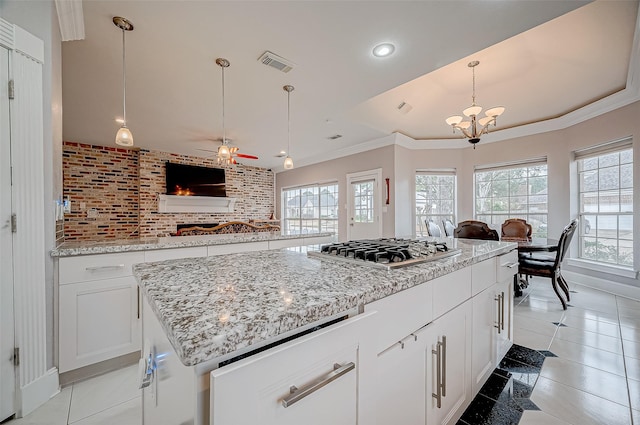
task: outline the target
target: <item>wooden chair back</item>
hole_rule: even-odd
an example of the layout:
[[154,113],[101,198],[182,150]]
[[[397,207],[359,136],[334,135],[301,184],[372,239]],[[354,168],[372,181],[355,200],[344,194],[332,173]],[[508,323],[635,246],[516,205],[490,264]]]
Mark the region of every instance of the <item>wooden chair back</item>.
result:
[[501,227],[501,239],[506,240],[531,240],[532,234],[532,226],[523,219],[515,218],[505,220]]
[[467,221],[460,222],[454,231],[454,237],[459,238],[490,240],[499,241],[499,236],[496,230],[490,229],[486,223],[474,220],[465,220]]

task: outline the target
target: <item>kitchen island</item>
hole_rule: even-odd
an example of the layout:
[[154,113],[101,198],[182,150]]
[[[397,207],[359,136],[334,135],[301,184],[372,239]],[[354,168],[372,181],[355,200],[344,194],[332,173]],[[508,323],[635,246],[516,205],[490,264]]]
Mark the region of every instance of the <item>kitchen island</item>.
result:
[[234,253],[277,249],[330,242],[334,236],[330,233],[312,233],[301,235],[283,235],[278,232],[261,232],[257,233],[245,233],[99,241],[76,241],[63,243],[51,252],[57,271],[58,325],[58,364],[63,384],[71,382],[137,361],[141,347],[141,299],[138,287],[132,272],[132,264],[182,258],[211,257]]
[[[245,424],[257,419],[261,423],[357,423],[375,423],[375,399],[381,395],[376,380],[381,376],[376,366],[379,356],[414,331],[430,329],[453,310],[469,312],[462,321],[464,346],[470,350],[471,298],[496,283],[502,266],[513,278],[516,243],[447,239],[463,252],[457,256],[394,270],[385,270],[318,259],[285,249],[232,254],[221,257],[192,258],[134,265],[133,272],[143,293],[143,387],[143,423]],[[305,397],[309,389],[306,385],[291,386],[317,379],[328,360],[335,368],[334,373],[347,376],[336,380],[294,407],[288,398]],[[471,389],[471,351],[462,361],[469,363],[464,399],[469,398]],[[258,415],[253,419],[237,397],[250,399]],[[308,412],[329,403],[332,407],[309,422]],[[504,327],[504,312],[497,322]],[[457,405],[454,414],[463,406]]]

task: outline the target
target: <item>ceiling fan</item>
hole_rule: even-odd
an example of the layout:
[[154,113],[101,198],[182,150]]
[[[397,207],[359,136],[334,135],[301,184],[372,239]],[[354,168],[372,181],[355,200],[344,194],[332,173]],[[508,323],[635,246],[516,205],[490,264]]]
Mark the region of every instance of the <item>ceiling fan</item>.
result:
[[[231,140],[227,138],[223,144],[223,140],[219,138],[217,139],[208,139],[215,142],[221,143],[221,145],[218,149],[214,150],[208,149],[196,149],[201,151],[215,153],[217,158],[218,158],[218,162],[223,162],[226,164],[238,164],[235,158],[248,159],[255,160],[260,159],[255,155],[247,154],[238,152],[240,147],[234,146],[230,146]],[[223,146],[227,147],[229,154],[228,158],[224,158],[220,153],[220,151]]]

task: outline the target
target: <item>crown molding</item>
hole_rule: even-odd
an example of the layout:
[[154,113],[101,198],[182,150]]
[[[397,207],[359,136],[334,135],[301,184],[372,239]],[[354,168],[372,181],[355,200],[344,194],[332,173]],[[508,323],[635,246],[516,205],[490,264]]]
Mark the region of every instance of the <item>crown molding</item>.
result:
[[82,0],[55,0],[61,36],[62,41],[84,40],[85,34]]

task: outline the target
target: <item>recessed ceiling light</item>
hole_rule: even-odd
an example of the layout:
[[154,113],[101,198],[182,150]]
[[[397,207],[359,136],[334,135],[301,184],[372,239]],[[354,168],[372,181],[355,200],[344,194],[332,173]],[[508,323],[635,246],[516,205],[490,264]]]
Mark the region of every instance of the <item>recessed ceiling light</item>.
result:
[[390,55],[394,52],[395,48],[394,44],[388,43],[383,43],[374,47],[373,52],[374,56],[379,57],[385,57]]

